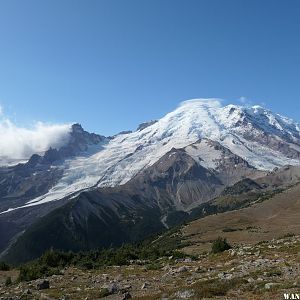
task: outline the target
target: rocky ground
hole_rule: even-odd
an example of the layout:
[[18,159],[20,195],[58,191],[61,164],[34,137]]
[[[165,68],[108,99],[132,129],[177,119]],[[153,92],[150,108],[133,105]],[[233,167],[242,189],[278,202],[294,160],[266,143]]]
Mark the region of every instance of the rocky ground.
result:
[[[19,271],[1,271],[0,276],[0,300],[17,299],[113,299],[208,299],[213,298],[217,299],[298,299],[296,293],[300,294],[300,236],[287,236],[279,239],[266,242],[261,242],[255,245],[238,245],[220,254],[207,254],[203,253],[194,259],[188,258],[176,260],[170,257],[161,259],[149,265],[141,261],[128,266],[117,266],[94,270],[82,270],[74,268],[69,268],[62,270],[62,274],[34,281],[17,283],[16,279]],[[12,279],[12,284],[7,287],[4,282],[9,275]],[[286,294],[290,294],[288,298]]]

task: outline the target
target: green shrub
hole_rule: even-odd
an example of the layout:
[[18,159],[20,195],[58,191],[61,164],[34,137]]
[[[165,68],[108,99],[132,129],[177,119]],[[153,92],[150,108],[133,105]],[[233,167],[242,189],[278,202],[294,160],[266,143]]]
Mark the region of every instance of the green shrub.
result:
[[11,277],[7,277],[5,281],[5,286],[10,286],[12,284],[12,280]]
[[146,265],[146,269],[149,270],[160,270],[162,267],[162,265],[157,263],[154,263]]
[[9,271],[10,270],[10,266],[4,262],[0,262],[0,271]]
[[32,262],[34,263],[29,263],[21,266],[20,269],[19,278],[18,276],[18,281],[29,281],[33,280],[47,276],[50,276],[56,274],[56,275],[60,274],[60,270],[57,268],[52,268],[48,266],[43,264],[39,264],[38,262]]
[[225,228],[221,231],[225,232],[229,232],[242,231],[242,229],[240,228]]
[[295,233],[290,233],[292,232],[288,233],[287,233],[280,237],[279,238],[279,239],[290,238],[295,236]]
[[212,243],[212,247],[211,252],[214,253],[219,253],[229,249],[231,249],[231,247],[229,243],[227,241],[225,237],[224,239],[220,237],[219,237]]
[[65,252],[51,249],[47,251],[38,259],[38,260],[40,264],[55,268],[60,267],[64,267],[70,264],[74,258],[74,253],[70,252]]
[[20,271],[18,279],[20,281],[29,281],[37,279],[41,277],[46,270],[42,268],[35,264],[27,264],[20,267]]
[[182,259],[187,257],[188,256],[184,253],[180,251],[174,251],[172,255],[174,259]]

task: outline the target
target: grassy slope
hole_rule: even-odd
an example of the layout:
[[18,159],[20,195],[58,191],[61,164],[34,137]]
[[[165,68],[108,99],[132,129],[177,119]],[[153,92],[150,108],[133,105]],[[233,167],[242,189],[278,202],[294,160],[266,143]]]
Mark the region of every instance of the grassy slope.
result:
[[242,209],[208,216],[204,218],[193,221],[182,229],[183,239],[193,245],[186,248],[187,252],[191,253],[195,252],[209,250],[211,241],[220,236],[226,236],[231,243],[255,243],[264,240],[269,240],[291,232],[296,234],[300,234],[300,185],[296,185],[284,191],[274,195],[271,198]]

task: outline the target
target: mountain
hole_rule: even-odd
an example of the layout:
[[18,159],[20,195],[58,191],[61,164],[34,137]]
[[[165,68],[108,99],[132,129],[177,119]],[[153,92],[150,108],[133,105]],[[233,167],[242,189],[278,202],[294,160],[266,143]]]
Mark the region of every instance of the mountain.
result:
[[[73,124],[70,138],[64,146],[58,149],[50,149],[43,155],[34,155],[24,164],[0,168],[0,233],[3,237],[0,247],[0,252],[11,260],[26,260],[36,256],[49,247],[78,250],[111,245],[118,245],[126,241],[138,240],[171,226],[182,222],[190,216],[203,216],[203,211],[219,211],[214,201],[220,197],[227,203],[227,194],[232,196],[232,185],[236,191],[254,189],[256,194],[267,193],[273,189],[284,188],[299,181],[300,127],[298,123],[258,106],[248,107],[233,105],[222,106],[219,100],[213,99],[184,101],[177,109],[158,120],[141,124],[135,132],[126,131],[112,137],[106,137],[85,132],[79,124]],[[249,204],[255,198],[238,200],[238,205],[225,205],[222,211]],[[39,245],[32,245],[35,240],[40,240]]]
[[63,198],[67,196],[95,186],[103,187],[108,186],[114,186],[126,183],[141,170],[152,165],[165,154],[173,148],[181,148],[193,143],[202,138],[206,138],[218,142],[233,153],[246,161],[252,166],[260,170],[269,170],[286,165],[299,165],[300,145],[299,124],[285,117],[280,116],[258,106],[254,106],[250,108],[233,105],[222,106],[218,100],[201,100],[184,101],[176,110],[157,121],[148,123],[144,128],[131,133],[120,134],[111,138],[105,139],[85,155],[75,156],[63,165],[63,176],[48,192],[39,197],[33,198],[28,205],[33,205]]

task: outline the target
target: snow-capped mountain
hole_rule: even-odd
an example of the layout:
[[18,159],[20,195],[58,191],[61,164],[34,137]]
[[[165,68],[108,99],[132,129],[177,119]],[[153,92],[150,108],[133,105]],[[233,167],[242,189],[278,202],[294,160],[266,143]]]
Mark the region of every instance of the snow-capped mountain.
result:
[[[217,99],[197,99],[183,102],[177,109],[158,120],[143,124],[139,127],[137,131],[120,134],[111,138],[99,138],[83,150],[79,155],[68,157],[58,167],[62,172],[61,178],[50,188],[48,192],[35,198],[28,200],[25,206],[31,206],[76,195],[76,193],[96,187],[111,187],[124,184],[144,169],[152,165],[173,148],[178,149],[183,148],[202,139],[206,139],[217,142],[247,162],[256,169],[269,171],[277,167],[285,165],[296,165],[300,164],[299,158],[300,154],[300,125],[290,119],[281,116],[259,106],[247,107],[232,105],[222,106],[221,101]],[[201,156],[200,164],[209,169],[215,169],[220,153],[207,144],[203,143],[188,150],[190,157]]]
[[[224,205],[218,206],[218,197],[226,195],[233,190],[240,192],[253,190],[259,199],[265,199],[265,193],[300,182],[300,127],[298,123],[258,106],[248,107],[233,105],[222,106],[221,101],[214,99],[197,99],[183,102],[177,109],[158,120],[144,123],[134,132],[122,132],[112,137],[106,137],[85,132],[79,124],[74,124],[64,145],[57,149],[51,148],[42,155],[35,154],[25,163],[0,168],[0,256],[13,260],[26,260],[37,256],[50,247],[76,250],[109,246],[142,239],[163,229],[180,223],[191,216],[204,216],[208,213],[222,212],[248,205],[251,198],[244,197],[241,203],[231,202],[229,197]],[[39,240],[39,246],[35,246],[35,240]]]

